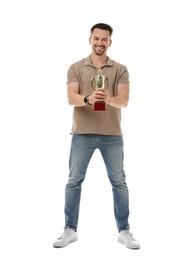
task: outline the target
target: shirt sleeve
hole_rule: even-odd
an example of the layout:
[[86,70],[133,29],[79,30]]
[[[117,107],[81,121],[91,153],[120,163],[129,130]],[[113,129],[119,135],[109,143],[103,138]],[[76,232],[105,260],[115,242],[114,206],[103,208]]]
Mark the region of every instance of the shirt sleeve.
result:
[[73,64],[68,68],[67,75],[67,83],[78,82],[79,82],[79,76],[76,70],[76,68],[75,64]]
[[129,80],[129,73],[126,66],[122,65],[119,70],[119,77],[118,84],[127,84],[129,86],[130,81]]

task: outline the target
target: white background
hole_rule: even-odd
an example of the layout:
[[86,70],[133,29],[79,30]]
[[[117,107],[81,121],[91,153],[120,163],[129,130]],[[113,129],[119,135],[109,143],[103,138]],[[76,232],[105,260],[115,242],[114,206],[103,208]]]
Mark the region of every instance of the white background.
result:
[[[195,259],[196,225],[195,201],[196,147],[196,105],[195,101],[196,75],[196,48],[195,27],[196,21],[194,1],[188,0],[173,0],[101,1],[74,0],[70,1],[18,0],[2,0],[0,6],[0,191],[0,251],[1,259],[101,259],[109,257],[113,259]],[[79,223],[79,241],[61,249],[52,248],[53,241],[63,232],[64,218],[64,188],[67,180],[72,108],[67,104],[66,93],[66,71],[70,64],[90,54],[91,48],[88,42],[90,27],[98,22],[107,22],[114,28],[113,43],[108,52],[109,57],[126,65],[129,69],[131,82],[131,97],[129,106],[122,111],[125,148],[125,166],[130,194],[130,222],[132,231],[141,244],[141,249],[137,251],[130,250],[116,242],[117,232],[113,212],[112,192],[99,151],[93,155],[83,187]]]

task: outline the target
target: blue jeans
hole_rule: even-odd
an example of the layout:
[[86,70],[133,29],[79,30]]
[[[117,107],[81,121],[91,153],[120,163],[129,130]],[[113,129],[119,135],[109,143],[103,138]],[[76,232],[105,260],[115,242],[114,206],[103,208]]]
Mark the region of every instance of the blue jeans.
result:
[[124,150],[123,137],[121,136],[102,135],[90,134],[82,134],[80,135],[73,135],[72,138],[70,155],[69,162],[69,179],[65,189],[65,227],[77,229],[78,222],[80,201],[81,195],[81,186],[85,178],[86,173],[89,162],[95,150],[95,149],[99,149],[103,158],[107,171],[108,177],[112,186],[113,197],[114,205],[114,213],[118,231],[122,230],[129,229],[128,219],[129,213],[129,196],[124,169],[123,170]]

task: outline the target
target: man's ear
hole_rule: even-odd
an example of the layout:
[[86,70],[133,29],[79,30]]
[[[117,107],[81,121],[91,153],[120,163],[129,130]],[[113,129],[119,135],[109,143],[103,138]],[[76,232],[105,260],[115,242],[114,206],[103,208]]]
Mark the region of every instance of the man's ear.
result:
[[112,40],[110,38],[109,47],[110,47],[112,43]]

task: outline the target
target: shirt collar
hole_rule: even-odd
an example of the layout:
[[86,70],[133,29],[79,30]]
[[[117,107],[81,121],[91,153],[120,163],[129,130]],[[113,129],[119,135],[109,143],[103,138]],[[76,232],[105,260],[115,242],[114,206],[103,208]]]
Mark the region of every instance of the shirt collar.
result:
[[[84,59],[84,65],[89,66],[93,66],[92,62],[91,61],[91,56],[90,55]],[[104,65],[104,67],[107,66],[112,67],[113,66],[113,62],[108,56],[107,59],[106,65]]]

